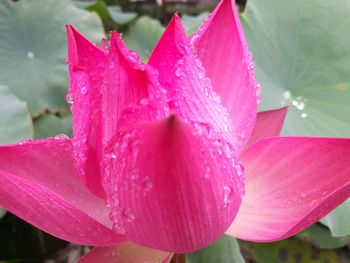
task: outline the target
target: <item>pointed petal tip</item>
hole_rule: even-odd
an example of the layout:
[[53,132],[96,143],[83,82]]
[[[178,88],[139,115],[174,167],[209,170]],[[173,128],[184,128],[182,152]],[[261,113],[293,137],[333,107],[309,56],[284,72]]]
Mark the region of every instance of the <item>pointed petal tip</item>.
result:
[[178,121],[178,117],[174,114],[170,116],[169,116],[167,120],[168,126],[169,128],[173,128],[177,122]]

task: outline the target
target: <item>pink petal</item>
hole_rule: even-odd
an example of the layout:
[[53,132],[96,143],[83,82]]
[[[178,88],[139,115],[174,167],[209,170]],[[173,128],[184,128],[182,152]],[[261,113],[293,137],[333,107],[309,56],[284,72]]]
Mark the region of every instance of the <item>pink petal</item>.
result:
[[[129,126],[128,130],[120,131],[110,147],[110,174],[106,177],[105,186],[111,212],[111,217],[115,224],[116,230],[123,233],[134,242],[149,247],[162,250],[182,253],[198,249],[212,242],[221,236],[230,225],[240,205],[243,186],[240,164],[236,161],[235,152],[230,145],[210,131],[210,127],[200,124],[191,124],[175,116],[163,120],[143,122]],[[207,138],[212,133],[215,137]]]
[[259,97],[259,90],[255,81],[254,66],[250,52],[249,52],[237,11],[234,0],[222,0],[210,16],[196,34],[191,39],[192,46],[197,49],[198,57],[202,62],[208,76],[211,80],[214,90],[220,95],[223,104],[228,110],[235,128],[240,136],[238,138],[238,144],[240,148],[248,141],[254,126],[257,108],[257,97]]
[[111,33],[110,47],[107,59],[101,104],[103,108],[101,117],[102,123],[103,148],[115,134],[118,129],[122,126],[120,122],[120,117],[125,111],[138,105],[145,106],[149,100],[157,100],[158,106],[163,108],[168,106],[162,104],[166,103],[166,96],[159,85],[155,71],[151,67],[140,62],[136,53],[127,49],[119,35],[115,32]]
[[288,107],[284,107],[279,109],[260,112],[258,113],[253,132],[249,140],[245,146],[245,148],[247,148],[252,144],[259,140],[266,139],[264,138],[274,137],[279,135],[282,128],[285,117],[287,113]]
[[286,238],[293,235],[314,223],[340,204],[350,196],[350,168],[348,164],[350,156],[350,139],[315,138],[297,137],[277,137],[259,141],[248,148],[241,158],[245,167],[246,181],[246,194],[243,199],[241,207],[236,218],[227,233],[242,239],[259,242],[274,241]]
[[102,161],[106,144],[114,135],[119,126],[119,119],[121,114],[128,106],[140,103],[146,104],[147,99],[157,100],[159,108],[165,109],[166,97],[159,85],[155,71],[150,67],[140,62],[136,54],[128,50],[117,33],[111,33],[110,46],[105,40],[103,44],[106,54],[100,49],[88,41],[73,28],[68,25],[68,45],[69,49],[68,56],[71,86],[70,93],[74,100],[72,107],[74,119],[74,133],[73,140],[76,160],[79,172],[90,191],[99,196],[104,198],[104,192],[101,186],[101,178],[103,170]]
[[0,206],[15,214],[24,220],[59,238],[72,242],[89,245],[110,245],[124,241],[125,237],[115,234],[111,229],[111,223],[108,217],[108,210],[105,206],[103,201],[93,195],[84,187],[76,173],[73,163],[71,141],[63,139],[50,139],[23,143],[20,145],[0,146]]
[[68,50],[68,56],[70,87],[67,96],[67,101],[72,103],[73,123],[73,134],[74,156],[79,173],[85,183],[90,191],[100,197],[104,197],[104,193],[100,181],[100,168],[98,160],[98,153],[101,151],[99,134],[100,120],[99,115],[101,110],[102,88],[106,60],[106,56],[103,51],[90,42],[85,38],[71,26],[67,26]]
[[205,76],[205,72],[199,60],[195,57],[180,21],[179,17],[175,15],[169,24],[167,28],[151,55],[148,63],[158,69],[160,83],[167,91],[169,99],[169,106],[171,111],[184,118],[193,122],[210,124],[216,133],[222,133],[222,136],[235,147],[237,147],[237,137],[226,109],[221,104],[219,96],[213,91],[210,80]]
[[79,260],[78,263],[94,263],[98,262],[109,263],[169,263],[171,259],[172,255],[171,253],[155,250],[140,246],[134,243],[126,243],[111,247],[99,247],[95,248]]

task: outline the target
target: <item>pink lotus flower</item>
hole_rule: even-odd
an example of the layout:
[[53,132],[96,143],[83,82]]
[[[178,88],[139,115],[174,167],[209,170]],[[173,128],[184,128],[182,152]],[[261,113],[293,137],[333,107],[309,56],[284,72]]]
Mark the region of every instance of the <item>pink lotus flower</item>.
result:
[[255,80],[253,66],[233,0],[223,0],[196,34],[189,39],[185,34],[179,18],[175,15],[153,52],[147,65],[143,64],[133,52],[127,50],[118,34],[112,32],[110,42],[104,41],[102,47],[96,47],[70,26],[67,27],[69,72],[71,84],[68,99],[72,104],[74,136],[71,140],[60,135],[50,139],[33,141],[0,147],[0,206],[47,232],[66,241],[97,247],[84,257],[80,262],[169,262],[173,252],[184,253],[196,250],[211,243],[225,233],[241,239],[262,242],[287,238],[317,221],[350,196],[350,168],[347,162],[350,156],[350,139],[293,137],[273,137],[279,134],[286,111],[282,109],[257,113],[258,90]]

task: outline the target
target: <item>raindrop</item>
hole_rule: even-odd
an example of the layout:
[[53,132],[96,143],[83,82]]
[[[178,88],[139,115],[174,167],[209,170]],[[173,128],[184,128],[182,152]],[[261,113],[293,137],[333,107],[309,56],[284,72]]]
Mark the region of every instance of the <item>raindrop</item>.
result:
[[210,167],[207,166],[204,174],[204,178],[207,178],[205,179],[209,178],[211,171]]
[[57,134],[54,138],[54,139],[61,140],[69,140],[69,137],[67,135],[63,134]]
[[307,113],[302,113],[301,116],[303,118],[307,118],[308,114],[307,116]]
[[33,59],[35,56],[33,52],[31,51],[30,50],[27,54],[27,56],[29,59]]
[[83,86],[82,88],[81,86],[80,93],[84,95],[87,94],[87,90],[88,91],[86,86]]
[[143,181],[142,186],[143,190],[146,192],[150,191],[153,187],[153,183],[149,177],[147,176],[146,176]]
[[145,99],[141,99],[140,102],[141,105],[145,105],[144,106],[149,104],[149,99],[147,98],[143,98]]
[[71,93],[69,91],[66,96],[66,102],[71,105],[73,104],[73,97]]
[[287,90],[283,92],[283,98],[287,100],[291,99],[292,95],[290,91],[288,90]]
[[177,67],[175,71],[175,75],[178,77],[180,77],[182,75],[182,71],[180,67]]
[[135,219],[135,217],[131,209],[130,208],[126,208],[125,210],[124,208],[123,215],[123,216],[127,222],[130,222]]
[[199,79],[203,79],[203,73],[202,72],[198,72],[198,77]]
[[223,199],[224,203],[224,208],[225,208],[229,205],[231,197],[232,191],[232,189],[228,186],[224,186],[224,201]]
[[119,223],[115,223],[113,226],[113,227],[115,230],[117,232],[121,234],[125,234],[125,232],[126,232],[124,227],[120,224]]
[[296,106],[298,108],[296,109],[303,110],[305,106],[305,103],[301,102]]
[[261,101],[261,85],[258,83],[257,82],[256,91],[257,103],[260,103]]

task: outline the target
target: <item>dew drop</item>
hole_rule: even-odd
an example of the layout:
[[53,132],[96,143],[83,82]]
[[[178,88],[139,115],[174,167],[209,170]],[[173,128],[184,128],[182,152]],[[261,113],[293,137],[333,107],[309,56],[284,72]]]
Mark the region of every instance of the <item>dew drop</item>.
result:
[[177,67],[175,71],[175,75],[178,77],[180,77],[182,75],[182,71],[180,67]]
[[298,108],[296,109],[303,110],[305,106],[305,103],[301,102],[296,106]]
[[67,135],[63,134],[57,134],[54,138],[54,139],[61,140],[69,140],[69,137]]
[[146,176],[143,181],[142,183],[142,187],[144,192],[149,192],[153,187],[153,183],[149,177],[147,176]]
[[223,191],[224,189],[224,201],[223,199],[224,204],[224,208],[226,208],[229,204],[231,200],[230,201],[231,197],[232,191],[231,187],[227,186],[224,186]]
[[126,232],[124,227],[120,224],[119,223],[115,223],[113,226],[113,227],[115,230],[117,232],[121,234],[125,234],[125,232]]
[[287,90],[283,92],[283,98],[287,100],[291,99],[292,95],[290,91],[288,90]]
[[261,101],[261,85],[258,83],[257,82],[256,91],[257,103],[260,103]]
[[205,171],[204,174],[204,178],[206,178],[206,179],[210,177],[211,171],[210,167],[207,166]]
[[71,105],[73,104],[73,97],[71,93],[69,91],[66,96],[66,102]]
[[124,208],[123,215],[124,219],[128,222],[130,222],[134,220],[135,218],[135,216],[130,208],[126,208],[125,210]]
[[199,79],[203,79],[203,77],[204,77],[202,72],[198,72],[198,77]]
[[143,98],[145,99],[141,99],[140,102],[141,105],[145,105],[144,106],[149,104],[149,99],[147,98]]
[[87,90],[88,91],[86,86],[83,86],[82,88],[81,86],[80,93],[84,95],[87,94]]
[[33,52],[31,51],[30,50],[27,54],[27,56],[29,59],[33,59],[35,56]]

